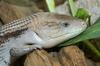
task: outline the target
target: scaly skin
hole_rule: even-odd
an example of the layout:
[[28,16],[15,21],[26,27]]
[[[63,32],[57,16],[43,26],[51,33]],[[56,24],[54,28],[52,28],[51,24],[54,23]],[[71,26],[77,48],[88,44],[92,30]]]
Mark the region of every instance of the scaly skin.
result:
[[9,65],[13,59],[12,58],[16,59],[17,58],[27,53],[28,53],[33,50],[39,48],[50,48],[55,46],[64,41],[72,38],[78,35],[85,30],[87,26],[86,23],[81,20],[67,16],[68,15],[63,15],[51,13],[45,12],[47,13],[40,12],[42,13],[39,13],[32,15],[28,17],[17,20],[15,20],[12,22],[1,27],[0,36],[0,66],[9,66]]

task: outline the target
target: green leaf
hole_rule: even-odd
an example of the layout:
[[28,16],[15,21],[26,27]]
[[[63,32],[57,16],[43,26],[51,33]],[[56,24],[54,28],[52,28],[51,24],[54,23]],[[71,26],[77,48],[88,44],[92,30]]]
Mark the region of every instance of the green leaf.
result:
[[70,0],[68,1],[70,8],[70,10],[72,14],[72,16],[75,16],[77,12],[78,9],[75,4],[74,0]]
[[85,9],[83,8],[79,8],[75,16],[75,17],[85,20],[88,18],[90,18],[89,12]]
[[100,18],[95,24],[89,27],[82,33],[76,37],[73,38],[68,41],[67,40],[64,44],[58,45],[60,46],[64,46],[74,44],[78,42],[90,39],[99,38],[100,36]]
[[47,5],[50,12],[54,12],[55,10],[55,1],[53,0],[46,0]]

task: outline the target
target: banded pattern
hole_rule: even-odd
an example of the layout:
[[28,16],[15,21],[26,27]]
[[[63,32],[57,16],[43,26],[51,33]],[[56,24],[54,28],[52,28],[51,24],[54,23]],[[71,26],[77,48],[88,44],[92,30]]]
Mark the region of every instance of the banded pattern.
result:
[[0,34],[0,36],[2,36],[8,33],[15,32],[15,31],[27,28],[27,24],[31,23],[32,21],[32,16],[30,16],[16,20],[13,21],[1,27]]
[[33,17],[31,16],[30,16],[16,20],[13,21],[1,27],[0,34],[0,45],[1,45],[6,42],[10,40],[8,39],[11,37],[19,37],[17,36],[23,33],[23,32],[27,30],[28,26],[27,25],[32,22]]

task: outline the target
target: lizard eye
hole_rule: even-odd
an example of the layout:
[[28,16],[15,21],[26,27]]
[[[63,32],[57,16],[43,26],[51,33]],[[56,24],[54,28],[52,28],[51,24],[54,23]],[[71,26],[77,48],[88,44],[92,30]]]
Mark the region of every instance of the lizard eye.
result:
[[69,24],[67,23],[63,23],[64,28],[65,27],[68,27]]

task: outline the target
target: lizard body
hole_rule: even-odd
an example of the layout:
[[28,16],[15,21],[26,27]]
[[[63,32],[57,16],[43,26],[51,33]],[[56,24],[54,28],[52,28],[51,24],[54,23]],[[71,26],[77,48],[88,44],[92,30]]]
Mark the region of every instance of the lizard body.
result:
[[74,37],[78,35],[85,30],[87,26],[85,22],[81,20],[65,15],[63,15],[51,13],[46,12],[46,13],[41,12],[41,13],[34,14],[25,18],[20,19],[16,20],[15,20],[12,22],[1,27],[0,34],[0,66],[9,66],[10,62],[11,64],[12,59],[10,59],[14,56],[15,57],[19,57],[27,53],[28,53],[34,49],[39,48],[50,48],[55,46],[64,41]]

